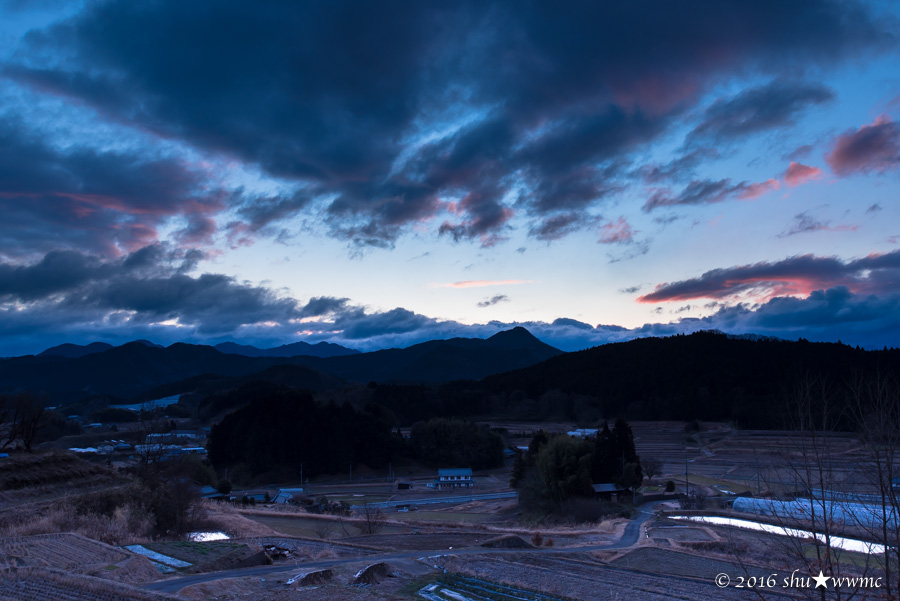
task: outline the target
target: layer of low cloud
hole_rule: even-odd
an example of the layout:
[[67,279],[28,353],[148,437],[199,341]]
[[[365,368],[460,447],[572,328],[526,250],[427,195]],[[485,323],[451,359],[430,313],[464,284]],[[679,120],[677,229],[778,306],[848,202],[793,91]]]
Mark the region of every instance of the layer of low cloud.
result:
[[[328,341],[363,350],[406,346],[432,339],[459,337],[485,337],[517,325],[525,326],[541,339],[566,351],[645,336],[661,336],[707,329],[817,340],[837,340],[874,348],[897,343],[890,338],[900,325],[900,297],[895,283],[900,279],[900,251],[849,261],[808,256],[708,272],[698,279],[659,286],[654,292],[636,299],[644,303],[706,298],[729,300],[749,291],[761,292],[765,299],[757,302],[713,303],[703,306],[715,312],[703,318],[683,317],[670,323],[651,323],[635,328],[601,324],[596,326],[565,317],[548,322],[492,322],[470,325],[429,316],[401,307],[381,311],[354,304],[350,299],[318,296],[301,301],[218,274],[193,274],[200,256],[159,244],[111,261],[67,251],[50,254],[30,265],[0,264],[0,355],[35,353],[55,344],[98,340],[119,344],[142,337],[165,344],[181,341],[209,344],[230,340],[264,346],[298,341]],[[504,294],[489,296],[480,305],[485,307],[509,301]],[[622,291],[633,295],[637,287]]]
[[759,263],[711,270],[696,278],[658,285],[654,291],[638,298],[639,302],[652,303],[698,299],[728,299],[751,293],[761,298],[791,295],[806,295],[817,289],[844,287],[856,294],[891,294],[897,291],[897,283],[900,279],[900,250],[881,254],[874,253],[859,259],[846,261],[833,257],[819,257],[812,255],[795,256],[780,261]]

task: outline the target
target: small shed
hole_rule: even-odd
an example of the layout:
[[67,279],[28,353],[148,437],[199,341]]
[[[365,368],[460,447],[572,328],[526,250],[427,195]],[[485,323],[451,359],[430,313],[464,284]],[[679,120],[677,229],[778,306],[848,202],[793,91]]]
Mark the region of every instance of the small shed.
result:
[[274,503],[279,503],[284,504],[291,503],[295,497],[304,494],[304,488],[282,488],[270,499]]
[[602,483],[598,484],[593,484],[592,486],[595,498],[607,501],[620,501],[625,500],[632,495],[632,491],[630,489],[621,487],[613,483]]

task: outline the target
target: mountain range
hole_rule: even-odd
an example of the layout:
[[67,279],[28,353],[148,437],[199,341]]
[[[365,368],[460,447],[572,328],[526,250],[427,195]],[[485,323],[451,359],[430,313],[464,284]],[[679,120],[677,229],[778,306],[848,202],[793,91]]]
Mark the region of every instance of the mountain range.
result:
[[68,344],[49,349],[39,355],[8,358],[0,361],[0,392],[31,391],[44,396],[51,405],[97,396],[139,400],[219,387],[227,388],[256,379],[316,390],[335,388],[344,384],[371,382],[436,383],[462,379],[479,379],[488,375],[528,366],[558,355],[563,352],[540,341],[523,328],[515,328],[484,339],[466,339],[434,340],[402,349],[390,349],[364,353],[329,343],[311,345],[301,342],[268,350],[225,342],[216,347],[178,343],[164,348],[145,341],[137,341],[116,347],[95,343],[84,346]]

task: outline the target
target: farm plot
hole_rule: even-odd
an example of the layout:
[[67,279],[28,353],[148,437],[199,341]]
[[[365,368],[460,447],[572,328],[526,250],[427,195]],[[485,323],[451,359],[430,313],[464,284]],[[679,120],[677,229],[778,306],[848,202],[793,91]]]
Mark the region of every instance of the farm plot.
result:
[[0,567],[52,567],[72,571],[84,571],[95,566],[115,564],[129,558],[130,554],[109,545],[72,533],[61,533],[0,539]]
[[15,568],[0,571],[0,601],[44,601],[48,600],[59,601],[175,601],[176,597],[144,590],[127,585],[90,577],[68,574],[57,570],[42,568]]
[[458,556],[448,558],[443,565],[446,569],[461,573],[483,580],[512,585],[551,596],[597,601],[638,598],[649,601],[661,601],[669,599],[678,599],[704,601],[718,599],[740,599],[748,597],[732,589],[718,589],[712,582],[674,576],[657,576],[604,565],[588,559],[578,560],[573,557],[525,556],[500,558],[488,556]]
[[717,573],[741,574],[746,566],[732,562],[717,560],[681,552],[649,547],[644,547],[633,550],[610,562],[613,566],[640,571],[674,575],[687,574],[700,579],[707,579],[710,583]]
[[169,541],[165,542],[146,543],[142,546],[152,551],[195,565],[202,565],[227,563],[230,558],[235,560],[250,552],[250,548],[246,545],[237,542],[227,541],[194,542],[189,541]]
[[430,601],[563,601],[558,597],[545,595],[541,593],[521,589],[483,580],[453,575],[442,577],[439,582],[428,585],[419,590],[417,595]]

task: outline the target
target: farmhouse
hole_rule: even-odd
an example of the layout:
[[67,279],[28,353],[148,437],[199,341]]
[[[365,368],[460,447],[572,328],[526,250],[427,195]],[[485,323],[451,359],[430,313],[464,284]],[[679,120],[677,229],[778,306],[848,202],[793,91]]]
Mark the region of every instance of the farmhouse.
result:
[[450,469],[438,469],[438,477],[435,483],[437,488],[458,488],[462,487],[466,488],[474,486],[472,478],[472,470],[469,468],[454,468]]

